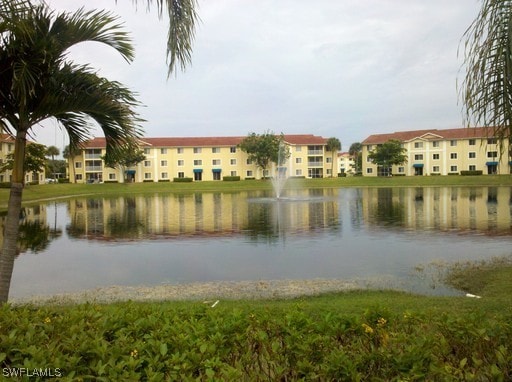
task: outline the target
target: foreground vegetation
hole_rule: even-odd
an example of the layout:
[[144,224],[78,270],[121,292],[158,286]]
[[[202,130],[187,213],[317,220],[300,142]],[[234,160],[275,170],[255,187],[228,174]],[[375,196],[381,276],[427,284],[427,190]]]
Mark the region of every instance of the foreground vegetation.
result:
[[[125,184],[115,183],[93,184],[50,184],[26,186],[23,196],[24,203],[61,198],[68,198],[76,196],[91,195],[114,196],[128,194],[180,193],[193,192],[210,192],[214,191],[227,192],[232,192],[248,190],[271,190],[272,186],[270,180],[242,180],[240,181],[209,181],[185,183],[174,182],[146,183],[133,183]],[[288,179],[286,188],[327,188],[350,187],[425,187],[448,186],[512,186],[512,175],[483,175],[481,176],[435,176],[413,177],[355,177],[311,179]],[[6,209],[9,195],[9,189],[0,188],[0,209]]]
[[[51,372],[60,374],[63,380],[123,380],[127,381],[196,380],[273,380],[323,380],[439,381],[480,380],[506,381],[512,379],[512,306],[509,301],[512,290],[512,263],[508,260],[492,264],[463,264],[455,267],[457,284],[462,282],[468,292],[480,293],[482,298],[452,297],[427,297],[389,291],[359,291],[288,300],[201,301],[146,303],[122,302],[105,305],[91,303],[68,306],[3,306],[0,310],[0,362],[4,374],[19,372],[20,368],[35,376]],[[497,267],[500,273],[497,278],[492,271]],[[472,291],[472,281],[476,278],[478,282]]]

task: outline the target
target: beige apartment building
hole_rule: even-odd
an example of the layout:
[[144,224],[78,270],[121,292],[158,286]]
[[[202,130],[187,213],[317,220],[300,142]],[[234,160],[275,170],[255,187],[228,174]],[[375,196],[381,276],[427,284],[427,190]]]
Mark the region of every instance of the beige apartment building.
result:
[[[106,151],[105,138],[95,138],[85,143],[79,154],[69,160],[69,177],[71,182],[79,183],[94,182],[159,182],[172,181],[176,178],[191,178],[195,181],[206,181],[221,180],[226,176],[238,176],[242,179],[259,179],[273,175],[274,169],[269,169],[265,173],[254,164],[249,161],[247,155],[238,146],[245,137],[166,137],[162,138],[141,138],[138,144],[144,152],[145,158],[142,162],[131,168],[108,168],[102,159]],[[285,135],[284,140],[290,151],[290,156],[285,167],[290,177],[320,178],[331,176],[331,162],[333,157],[326,147],[327,138],[307,134],[305,135]]]
[[391,140],[399,140],[406,150],[407,162],[401,165],[392,167],[392,174],[410,176],[459,174],[463,171],[482,171],[482,174],[511,174],[508,141],[504,143],[500,156],[500,148],[497,139],[489,136],[489,130],[485,128],[460,128],[455,129],[438,130],[436,129],[398,132],[387,134],[379,134],[370,136],[362,142],[362,168],[363,176],[388,176],[388,171],[372,163],[368,156],[377,146]]
[[[9,134],[0,133],[0,165],[2,165],[6,162],[8,154],[12,154],[14,150],[15,141]],[[44,183],[45,179],[45,173],[44,168],[42,172],[28,173],[25,174],[25,184],[32,183]],[[11,182],[12,178],[12,170],[6,170],[1,172],[0,173],[0,183],[7,182]]]

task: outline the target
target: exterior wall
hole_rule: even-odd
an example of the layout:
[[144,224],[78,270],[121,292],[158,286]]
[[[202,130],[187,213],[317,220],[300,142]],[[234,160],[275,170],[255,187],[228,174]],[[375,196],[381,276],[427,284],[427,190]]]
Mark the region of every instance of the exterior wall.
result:
[[[248,163],[247,154],[240,150],[235,142],[239,142],[243,138],[226,137],[224,143],[222,138],[215,138],[217,143],[213,144],[209,143],[213,138],[203,138],[205,143],[201,143],[201,138],[197,138],[197,144],[193,145],[166,144],[150,144],[151,138],[143,139],[140,147],[144,150],[145,160],[130,169],[106,168],[102,159],[106,151],[103,139],[95,139],[86,144],[79,154],[69,161],[70,181],[78,183],[93,182],[125,182],[124,175],[128,169],[131,178],[127,181],[140,182],[148,182],[171,181],[175,178],[191,178],[197,181],[206,181],[221,180],[226,176],[238,176],[242,179],[259,179],[274,175],[275,168],[269,168],[266,174],[253,163]],[[332,153],[327,151],[325,145],[326,139],[312,136],[313,140],[311,144],[304,142],[285,142],[289,146],[290,156],[286,164],[288,176],[309,178],[330,176],[331,169]],[[307,140],[308,136],[293,136],[295,140]],[[153,140],[165,143],[166,138]]]
[[[402,165],[392,167],[392,174],[396,174],[408,176],[427,175],[443,175],[458,174],[462,171],[476,170],[486,174],[510,174],[509,156],[505,154],[500,156],[500,148],[495,139],[491,138],[471,136],[467,137],[450,137],[446,138],[442,136],[443,130],[438,130],[439,135],[429,134],[413,138],[406,141],[402,140],[402,145],[406,150],[407,162]],[[368,154],[375,149],[379,143],[363,143],[363,176],[379,176],[377,166],[369,161]],[[504,142],[503,153],[508,153],[508,142]],[[460,129],[462,134],[467,133],[467,129]],[[448,130],[453,133],[455,130]],[[396,133],[398,137],[400,133]],[[392,137],[389,139],[397,139]]]

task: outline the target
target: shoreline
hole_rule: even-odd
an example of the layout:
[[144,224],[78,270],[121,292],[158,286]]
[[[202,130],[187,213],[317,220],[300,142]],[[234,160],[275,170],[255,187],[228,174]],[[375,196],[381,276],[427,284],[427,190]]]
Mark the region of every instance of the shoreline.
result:
[[337,279],[305,279],[303,280],[269,280],[247,281],[221,281],[174,284],[167,284],[155,286],[123,286],[117,285],[92,289],[83,291],[48,295],[38,295],[9,299],[9,303],[13,305],[62,305],[86,303],[109,303],[127,301],[147,302],[172,301],[214,300],[227,299],[233,300],[240,299],[280,299],[319,295],[324,293],[348,291],[366,288],[357,282]]

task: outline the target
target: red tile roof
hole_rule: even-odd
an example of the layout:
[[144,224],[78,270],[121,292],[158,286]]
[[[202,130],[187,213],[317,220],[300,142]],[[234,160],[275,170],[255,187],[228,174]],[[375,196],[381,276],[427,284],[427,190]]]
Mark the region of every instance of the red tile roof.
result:
[[[384,134],[371,135],[361,143],[366,145],[371,144],[382,144],[392,139],[402,141],[410,141],[416,139],[421,139],[421,138],[430,140],[441,139],[449,139],[451,140],[475,138],[485,138],[493,135],[493,132],[491,128],[484,128],[480,127],[476,128],[461,128],[440,130],[436,129],[420,130],[406,131]],[[429,135],[437,136],[439,138],[429,137]]]
[[[162,147],[219,147],[223,146],[227,147],[236,146],[241,143],[245,136],[229,136],[225,137],[158,137],[154,138],[148,137],[141,138],[140,141],[142,146]],[[305,135],[284,135],[285,141],[291,144],[300,145],[325,145],[328,139],[310,134]],[[83,143],[83,148],[102,148],[106,147],[106,142],[104,137],[96,137]]]

